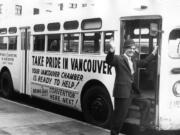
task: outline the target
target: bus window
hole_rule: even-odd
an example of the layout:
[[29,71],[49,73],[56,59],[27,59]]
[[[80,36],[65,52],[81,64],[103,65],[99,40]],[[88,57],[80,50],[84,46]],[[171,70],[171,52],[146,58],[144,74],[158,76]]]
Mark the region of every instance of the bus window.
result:
[[6,50],[7,48],[7,37],[0,37],[0,50]]
[[45,35],[35,35],[34,38],[34,51],[44,51],[45,47]]
[[168,47],[169,52],[169,56],[173,58],[180,58],[180,29],[176,29],[172,31],[171,32],[169,38],[169,49]]
[[142,55],[144,54],[148,54],[149,52],[149,39],[148,38],[144,38],[143,40],[143,38],[139,39],[140,38],[134,38],[133,41],[134,39],[135,43],[139,50]]
[[73,33],[70,33],[62,35],[64,36],[63,45],[63,52],[78,52],[79,44],[79,34],[75,33],[71,34]]
[[10,27],[9,30],[9,34],[13,34],[17,32],[17,28],[15,27]]
[[0,34],[7,34],[7,28],[0,28]]
[[100,32],[96,32],[94,33],[83,33],[82,49],[82,53],[99,53],[100,51],[101,38],[101,34]]
[[59,51],[60,49],[60,34],[54,34],[52,35],[48,35],[48,42],[47,51]]
[[45,30],[45,25],[43,24],[38,24],[34,25],[34,31],[37,32],[41,32]]
[[149,46],[150,42],[149,32],[149,28],[144,27],[142,28],[136,27],[138,28],[134,28],[133,33],[133,39],[135,42],[135,43],[137,46],[140,52],[140,55],[142,55],[142,57],[146,57],[147,53],[148,55],[150,50]]
[[104,52],[107,53],[108,53],[108,52],[110,48],[110,40],[113,36],[114,38],[114,33],[112,32],[105,32],[104,35]]
[[58,22],[54,22],[56,23],[49,23],[47,26],[48,31],[56,31],[60,30],[60,23]]
[[134,35],[141,35],[139,34],[144,35],[148,35],[149,33],[149,29],[147,28],[140,28],[142,29],[137,28],[135,29],[134,30]]
[[88,30],[97,29],[101,29],[102,25],[102,21],[101,18],[92,18],[90,19],[84,19],[82,22],[81,26],[82,30]]
[[79,25],[78,21],[74,20],[75,21],[66,21],[64,24],[64,29],[67,30],[77,29]]
[[16,50],[17,48],[17,37],[15,36],[11,36],[13,37],[9,37],[9,45],[8,49],[11,50]]

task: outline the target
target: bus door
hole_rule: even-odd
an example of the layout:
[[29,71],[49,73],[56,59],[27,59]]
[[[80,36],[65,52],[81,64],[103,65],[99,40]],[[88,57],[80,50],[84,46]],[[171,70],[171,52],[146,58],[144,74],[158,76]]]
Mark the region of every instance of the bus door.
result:
[[[123,45],[126,39],[133,39],[137,47],[137,50],[135,54],[134,59],[139,60],[141,60],[145,58],[149,55],[150,55],[153,49],[153,46],[156,45],[160,46],[161,42],[161,34],[162,20],[160,16],[142,16],[126,17],[122,17],[121,20],[121,53],[123,53]],[[153,122],[154,120],[157,125],[158,113],[157,109],[158,103],[158,87],[159,77],[157,72],[159,68],[160,65],[158,64],[160,60],[157,54],[156,56],[152,61],[148,63],[146,67],[139,67],[136,69],[135,76],[135,82],[136,88],[140,90],[144,96],[150,100],[152,104],[152,109],[151,107],[152,112],[150,117],[151,117]]]
[[30,28],[28,27],[22,27],[21,29],[20,27],[21,39],[21,86],[20,93],[31,95],[30,94],[29,90],[28,92],[29,88],[29,82],[28,84],[29,80],[29,58],[30,42],[30,30],[29,32]]

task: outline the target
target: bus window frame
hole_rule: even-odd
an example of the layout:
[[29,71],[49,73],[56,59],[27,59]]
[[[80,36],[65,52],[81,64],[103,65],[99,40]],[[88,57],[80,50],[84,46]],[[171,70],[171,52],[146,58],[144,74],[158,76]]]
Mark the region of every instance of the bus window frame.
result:
[[[8,36],[8,45],[7,50],[10,51],[17,51],[18,47],[18,36],[16,35],[10,35],[12,36]],[[10,41],[9,39],[12,37],[15,37],[16,39],[16,48],[14,49],[9,49],[10,44],[9,40]]]
[[106,53],[105,48],[105,42],[106,44],[105,40],[106,38],[105,37],[106,33],[112,33],[113,39],[115,36],[115,32],[113,31],[104,31],[103,34],[103,53],[106,54],[109,52],[107,51]]
[[[62,41],[61,48],[61,52],[64,54],[71,53],[75,54],[79,54],[80,50],[79,52],[79,48],[81,47],[81,33],[79,32],[73,32],[71,33],[64,33],[60,34],[62,35]],[[78,34],[79,39],[78,42],[78,48],[76,52],[72,51],[64,51],[64,42],[65,44],[64,39],[64,35],[66,34]]]
[[[47,35],[43,33],[44,34],[36,34],[32,35],[33,41],[32,46],[33,44],[32,51],[35,52],[46,52],[47,50],[46,51],[47,45]],[[42,50],[35,50],[34,47],[35,49],[34,44],[34,36],[44,36],[44,49]]]
[[[45,51],[49,53],[60,53],[61,49],[61,43],[62,37],[61,39],[62,36],[61,35],[63,34],[59,33],[55,33],[51,34],[46,34],[45,39]],[[59,50],[55,51],[57,50],[50,50],[48,49],[49,43],[48,45],[48,40],[49,38],[47,37],[51,35],[59,35]],[[56,40],[58,39],[53,39]],[[47,40],[47,44],[46,42]]]
[[[2,35],[4,36],[0,36],[0,37],[5,38],[7,39],[5,39],[6,41],[6,48],[4,49],[0,49],[0,51],[7,51],[8,49],[8,36],[6,35]],[[4,42],[4,39],[3,40]],[[4,43],[3,42],[3,44],[4,44]]]
[[[81,45],[80,54],[87,55],[98,55],[102,54],[103,42],[103,31],[85,31],[81,33]],[[100,33],[100,37],[99,42],[100,40],[99,47],[99,51],[97,52],[93,51],[95,52],[87,52],[83,51],[84,40],[83,35],[83,34],[87,34],[85,33]]]

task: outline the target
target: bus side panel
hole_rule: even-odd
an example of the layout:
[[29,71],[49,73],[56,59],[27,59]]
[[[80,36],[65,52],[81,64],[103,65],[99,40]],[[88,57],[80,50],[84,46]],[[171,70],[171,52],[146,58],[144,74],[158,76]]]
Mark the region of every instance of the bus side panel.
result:
[[96,56],[93,58],[82,56],[76,55],[78,56],[60,55],[42,55],[42,53],[32,52],[31,55],[30,63],[32,63],[30,67],[30,87],[32,95],[35,96],[49,100],[56,103],[61,104],[75,108],[79,110],[81,110],[80,99],[80,97],[82,89],[87,82],[91,80],[97,80],[103,84],[109,91],[110,96],[111,95],[113,86],[111,81],[108,80],[114,80],[114,69],[109,67],[108,66],[105,62],[105,57],[98,57]]
[[[173,47],[172,45],[166,44],[166,40],[165,39],[163,44],[162,42],[162,51],[161,49],[162,54],[161,61],[160,74],[159,93],[159,129],[162,130],[179,130],[180,128],[180,99],[178,94],[174,92],[175,84],[179,83],[180,79],[180,75],[178,74],[172,73],[173,69],[178,68],[180,67],[180,63],[178,58],[175,59],[169,56],[169,52],[170,48],[168,47]],[[164,38],[167,39],[169,38],[169,35],[165,35],[164,33]]]
[[20,55],[20,51],[17,51],[20,49],[19,44],[19,37],[17,37],[17,49],[13,50],[1,50],[0,53],[0,65],[1,67],[0,68],[2,73],[2,68],[8,68],[6,69],[10,72],[11,78],[13,82],[14,89],[17,91],[20,89],[20,69],[21,71],[20,67],[21,59],[20,61],[21,56]]
[[12,55],[8,57],[10,58],[8,59],[11,59],[11,61],[9,61],[7,66],[10,71],[11,76],[12,78],[14,89],[15,91],[19,91],[20,89],[20,80],[21,82],[20,77],[21,69],[20,65],[21,61],[20,62],[21,55],[20,57],[20,52],[9,52],[9,55]]

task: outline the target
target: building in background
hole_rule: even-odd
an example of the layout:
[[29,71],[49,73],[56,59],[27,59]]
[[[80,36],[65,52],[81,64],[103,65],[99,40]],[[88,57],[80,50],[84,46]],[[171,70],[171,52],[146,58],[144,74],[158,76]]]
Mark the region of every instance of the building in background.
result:
[[9,18],[15,16],[21,16],[23,12],[23,7],[21,2],[19,1],[21,0],[0,0],[0,19],[3,18]]
[[[33,15],[46,14],[53,13],[60,14],[66,12],[77,11],[77,13],[81,13],[80,12],[84,13],[84,11],[88,11],[92,13],[93,12],[97,14],[106,14],[108,15],[107,11],[112,11],[116,12],[112,9],[118,9],[118,7],[116,6],[122,5],[120,6],[124,5],[124,7],[129,7],[128,10],[134,9],[141,10],[141,7],[144,7],[152,5],[156,5],[165,4],[169,5],[171,2],[167,0],[112,0],[63,0],[0,0],[0,19],[9,18],[11,18],[15,16],[26,16]],[[121,10],[125,11],[125,8]],[[177,1],[179,0],[175,0],[173,1]]]
[[58,13],[75,10],[78,9],[90,7],[94,6],[94,4],[93,0],[30,0],[32,1],[24,0],[0,0],[0,19],[9,18],[11,18],[15,16],[20,16],[35,15],[51,13]]

